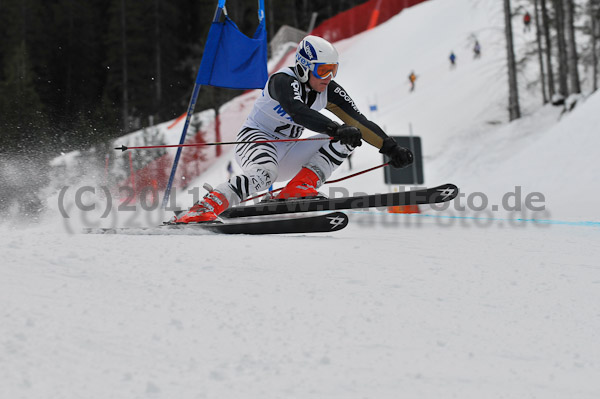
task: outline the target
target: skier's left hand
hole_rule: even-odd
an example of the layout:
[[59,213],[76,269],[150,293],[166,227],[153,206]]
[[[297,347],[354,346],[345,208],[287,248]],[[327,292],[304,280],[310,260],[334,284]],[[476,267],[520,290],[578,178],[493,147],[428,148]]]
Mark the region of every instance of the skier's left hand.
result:
[[409,149],[402,147],[391,137],[387,137],[383,142],[383,146],[381,148],[379,152],[389,157],[390,159],[389,163],[392,167],[397,168],[403,168],[413,163],[414,158],[412,153]]
[[330,135],[334,138],[334,142],[339,140],[343,144],[349,145],[353,147],[357,147],[362,145],[362,135],[359,129],[353,126],[345,125],[346,124],[336,127],[335,131]]

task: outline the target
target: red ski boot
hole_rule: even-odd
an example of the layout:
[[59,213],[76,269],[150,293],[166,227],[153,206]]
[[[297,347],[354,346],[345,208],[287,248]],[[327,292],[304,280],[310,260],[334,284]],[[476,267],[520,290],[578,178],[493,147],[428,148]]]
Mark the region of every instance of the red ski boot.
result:
[[224,194],[217,191],[211,191],[204,197],[202,201],[197,202],[194,206],[192,206],[186,214],[176,220],[175,223],[207,222],[216,220],[219,214],[221,213],[229,207],[229,203]]
[[316,188],[319,182],[319,178],[315,172],[310,169],[303,167],[299,173],[290,181],[276,197],[276,199],[304,198],[309,197],[316,197],[320,195]]

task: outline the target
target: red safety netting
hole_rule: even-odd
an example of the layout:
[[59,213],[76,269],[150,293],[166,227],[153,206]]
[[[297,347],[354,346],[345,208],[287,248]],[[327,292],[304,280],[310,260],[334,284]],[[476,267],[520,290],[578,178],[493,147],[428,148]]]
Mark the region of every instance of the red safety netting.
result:
[[[404,9],[426,1],[427,0],[370,0],[370,1],[341,13],[323,22],[312,31],[311,34],[322,37],[331,42],[334,42],[348,38],[367,30],[388,20],[399,13]],[[373,17],[377,17],[376,21]]]

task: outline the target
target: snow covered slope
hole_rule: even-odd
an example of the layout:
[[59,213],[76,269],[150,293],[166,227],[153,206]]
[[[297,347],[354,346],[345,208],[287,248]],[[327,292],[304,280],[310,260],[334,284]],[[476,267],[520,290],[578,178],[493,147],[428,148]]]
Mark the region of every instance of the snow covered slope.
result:
[[600,393],[598,332],[600,328],[599,304],[598,229],[569,226],[495,225],[485,229],[469,223],[389,215],[385,227],[363,215],[352,215],[354,225],[334,236],[246,237],[66,236],[36,229],[3,234],[3,265],[0,269],[0,383],[5,398],[337,398],[563,398],[597,398]]
[[[409,122],[424,143],[426,184],[454,181],[468,194],[483,192],[490,198],[489,210],[424,210],[422,215],[401,215],[382,212],[350,212],[350,227],[336,234],[265,237],[183,236],[97,236],[68,233],[99,219],[104,209],[77,213],[72,199],[65,204],[71,218],[61,217],[58,196],[50,198],[44,220],[33,226],[0,226],[0,398],[320,398],[561,398],[599,398],[600,316],[599,218],[593,202],[600,192],[595,151],[599,143],[595,131],[600,95],[592,95],[567,116],[552,107],[536,109],[536,93],[525,90],[527,70],[521,83],[525,118],[506,124],[506,98],[501,6],[497,0],[432,0],[404,12],[374,30],[336,44],[343,60],[338,80],[365,111],[376,100],[380,110],[371,117],[392,133],[407,134]],[[543,224],[515,219],[533,216],[490,207],[519,184],[524,194],[537,191],[545,195],[546,210],[535,215],[549,220]],[[156,224],[167,215],[139,210],[135,212],[111,212],[105,223]],[[350,192],[387,192],[380,170],[343,183]],[[353,156],[353,171],[382,163],[377,150],[364,146]],[[225,178],[226,157],[194,185],[207,181],[215,185]],[[471,60],[471,34],[476,34],[483,47],[482,59]],[[409,94],[406,76],[413,68],[418,76],[416,91]],[[447,58],[452,49],[458,57],[457,69],[450,70]],[[345,164],[334,178],[349,173]],[[88,192],[82,203],[93,203]],[[190,200],[180,193],[180,204]]]

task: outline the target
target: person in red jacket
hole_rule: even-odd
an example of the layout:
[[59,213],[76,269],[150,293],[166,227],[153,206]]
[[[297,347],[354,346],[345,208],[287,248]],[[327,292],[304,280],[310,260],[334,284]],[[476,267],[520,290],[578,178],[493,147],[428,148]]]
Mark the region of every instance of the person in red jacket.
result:
[[524,32],[526,32],[530,31],[531,23],[531,14],[530,16],[529,12],[526,12],[523,18],[524,26]]

